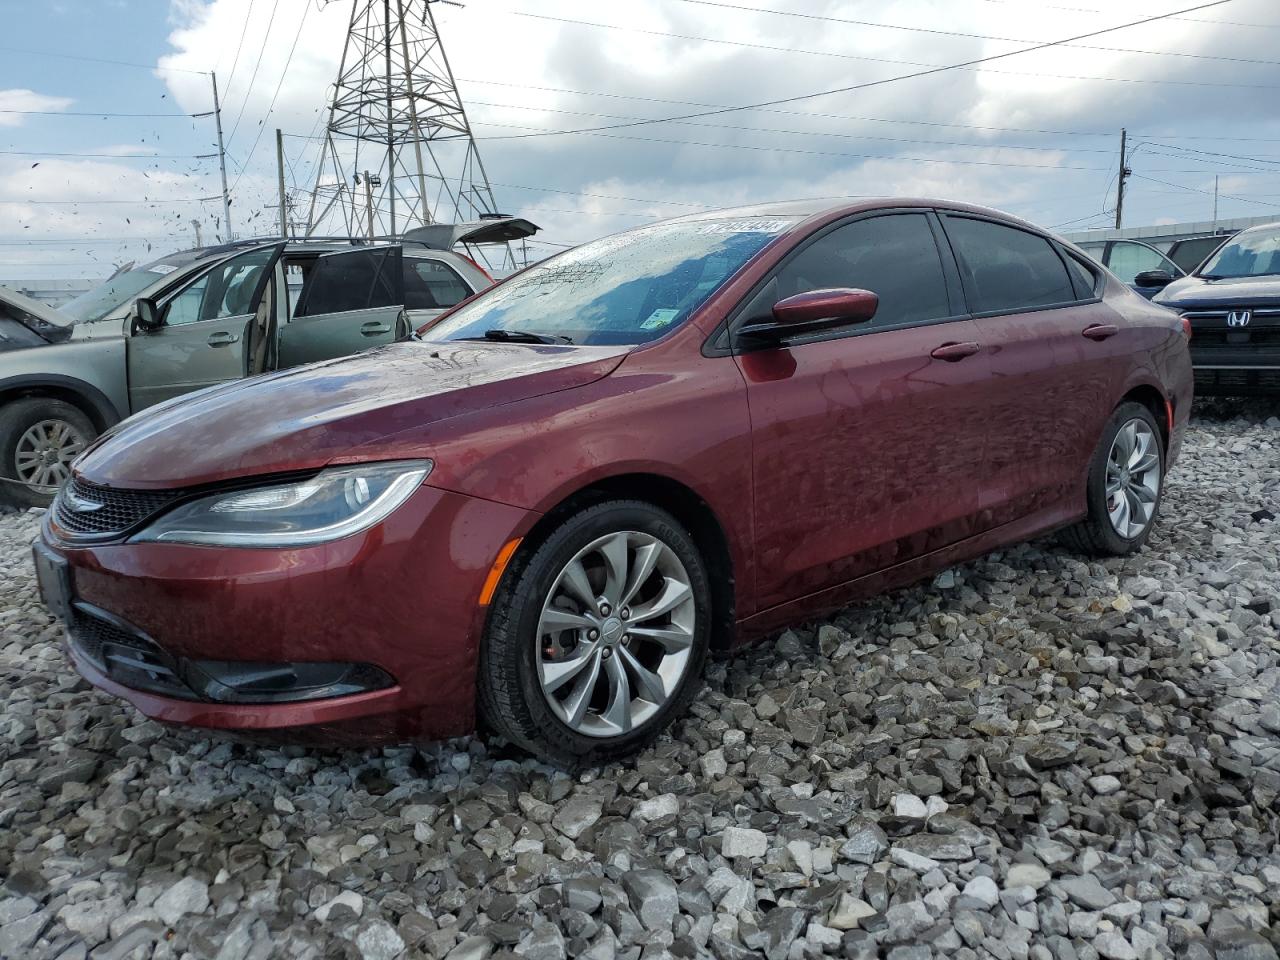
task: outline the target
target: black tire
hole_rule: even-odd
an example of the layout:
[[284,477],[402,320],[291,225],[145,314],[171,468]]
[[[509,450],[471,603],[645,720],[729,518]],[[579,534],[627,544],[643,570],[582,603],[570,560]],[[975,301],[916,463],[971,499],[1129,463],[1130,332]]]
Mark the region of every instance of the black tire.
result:
[[[1135,402],[1126,402],[1119,406],[1108,421],[1089,465],[1086,494],[1088,513],[1085,519],[1061,532],[1060,539],[1066,546],[1074,551],[1093,556],[1123,556],[1134,552],[1145,544],[1158,518],[1163,492],[1166,466],[1164,438],[1156,418],[1146,406]],[[1109,456],[1115,439],[1121,428],[1135,419],[1145,422],[1156,438],[1155,446],[1159,460],[1159,484],[1151,517],[1141,532],[1131,536],[1122,536],[1109,519],[1106,475]]]
[[82,437],[86,445],[96,437],[98,432],[93,423],[83,411],[69,402],[49,397],[24,397],[0,407],[0,500],[22,507],[35,507],[48,506],[52,501],[54,493],[23,483],[19,476],[17,460],[17,447],[20,440],[31,427],[45,420],[60,421],[66,424]]
[[[478,670],[478,707],[482,725],[540,758],[569,769],[602,763],[632,754],[654,741],[669,723],[684,712],[700,686],[709,643],[712,608],[711,592],[705,566],[691,535],[668,513],[642,501],[618,500],[595,504],[568,518],[543,541],[517,553],[494,595],[482,640]],[[620,531],[637,531],[655,537],[672,549],[684,567],[693,594],[695,617],[690,653],[683,676],[665,704],[653,715],[626,734],[604,737],[583,735],[570,727],[549,707],[538,678],[538,628],[543,604],[561,572],[577,553],[598,538]]]

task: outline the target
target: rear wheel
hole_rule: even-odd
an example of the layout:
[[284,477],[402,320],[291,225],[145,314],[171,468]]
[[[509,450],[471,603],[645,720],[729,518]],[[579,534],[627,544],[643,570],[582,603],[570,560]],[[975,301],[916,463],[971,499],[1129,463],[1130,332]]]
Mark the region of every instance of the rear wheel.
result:
[[69,478],[71,464],[98,434],[93,423],[79,408],[63,400],[45,397],[27,397],[0,407],[0,498],[21,506],[47,506],[63,482]]
[[683,712],[696,690],[707,651],[711,613],[710,589],[703,562],[690,535],[666,512],[639,501],[612,501],[587,508],[564,522],[534,552],[516,561],[494,598],[482,647],[479,680],[481,713],[486,725],[537,755],[566,766],[602,762],[634,752],[654,740],[670,721]]
[[1164,450],[1159,427],[1152,412],[1140,403],[1126,402],[1118,408],[1108,422],[1090,465],[1087,491],[1088,517],[1063,533],[1063,540],[1074,549],[1095,555],[1124,555],[1139,549],[1148,538],[1158,515],[1164,476]]

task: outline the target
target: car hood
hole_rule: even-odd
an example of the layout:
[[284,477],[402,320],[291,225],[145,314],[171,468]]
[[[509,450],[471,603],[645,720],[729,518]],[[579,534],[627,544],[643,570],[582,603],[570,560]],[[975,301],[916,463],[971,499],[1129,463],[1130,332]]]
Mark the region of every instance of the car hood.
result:
[[10,308],[18,315],[25,315],[26,319],[22,325],[37,338],[34,344],[63,342],[72,335],[73,318],[49,305],[4,286],[0,286],[0,303]]
[[245,476],[312,469],[409,428],[584,385],[609,374],[622,360],[629,348],[458,342],[407,341],[352,357],[313,364],[249,380],[236,381],[163,403],[125,421],[92,446],[77,462],[74,472],[91,482],[124,488],[165,489],[194,486]]
[[1183,309],[1195,309],[1215,307],[1280,305],[1280,276],[1231,278],[1209,280],[1196,276],[1188,276],[1172,282],[1153,298],[1155,302],[1167,307]]

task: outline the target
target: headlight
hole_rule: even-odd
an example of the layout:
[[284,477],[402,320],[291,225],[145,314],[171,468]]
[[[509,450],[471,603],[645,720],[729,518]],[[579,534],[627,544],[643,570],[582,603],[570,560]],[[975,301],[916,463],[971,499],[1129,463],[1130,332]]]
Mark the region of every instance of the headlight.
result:
[[333,541],[362,531],[384,519],[411,495],[429,474],[434,464],[429,460],[374,463],[328,469],[309,479],[217,493],[180,505],[134,536],[131,540],[229,546],[277,548],[303,546]]

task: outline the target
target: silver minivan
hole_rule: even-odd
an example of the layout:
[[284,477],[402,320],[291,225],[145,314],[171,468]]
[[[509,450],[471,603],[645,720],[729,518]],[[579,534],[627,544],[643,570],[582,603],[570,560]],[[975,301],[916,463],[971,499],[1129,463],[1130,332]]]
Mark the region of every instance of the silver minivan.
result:
[[515,217],[466,225],[432,225],[395,241],[335,240],[246,241],[176,253],[116,275],[57,310],[0,287],[0,498],[22,505],[45,505],[68,474],[71,462],[100,432],[132,413],[162,401],[226,381],[359,352],[407,336],[413,329],[494,282],[473,259],[447,247],[529,236],[538,228]]

